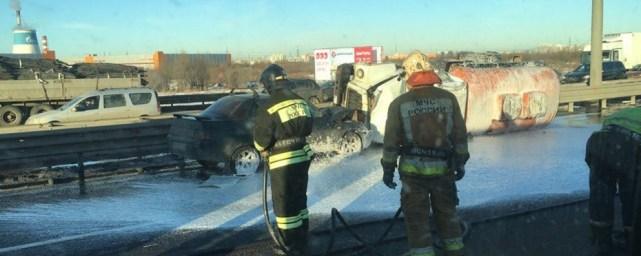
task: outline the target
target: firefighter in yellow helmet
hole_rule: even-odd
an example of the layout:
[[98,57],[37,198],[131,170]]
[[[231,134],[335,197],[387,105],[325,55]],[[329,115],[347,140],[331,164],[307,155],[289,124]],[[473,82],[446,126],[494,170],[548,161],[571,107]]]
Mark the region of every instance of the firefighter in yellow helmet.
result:
[[257,110],[256,123],[254,130],[254,142],[256,149],[260,151],[262,155],[268,155],[267,160],[270,172],[273,204],[278,230],[284,241],[285,248],[274,247],[274,255],[287,255],[291,256],[308,255],[308,225],[309,225],[306,194],[308,182],[308,171],[313,154],[312,150],[306,141],[306,136],[311,134],[313,123],[311,110],[307,102],[289,90],[287,76],[283,68],[272,63],[261,73],[260,82],[270,95],[269,101]]
[[448,91],[432,86],[442,82],[422,53],[412,53],[403,64],[408,77],[406,84],[409,91],[395,99],[389,107],[385,130],[383,156],[381,162],[384,172],[383,182],[393,190],[397,185],[393,180],[395,169],[398,167],[402,183],[401,202],[405,218],[405,223],[410,249],[409,255],[420,256],[435,256],[428,218],[431,207],[434,216],[437,232],[442,240],[445,254],[451,256],[463,255],[463,244],[460,223],[456,213],[457,198],[455,182],[464,176],[464,166],[469,157],[467,146],[467,130],[458,103],[454,95]]

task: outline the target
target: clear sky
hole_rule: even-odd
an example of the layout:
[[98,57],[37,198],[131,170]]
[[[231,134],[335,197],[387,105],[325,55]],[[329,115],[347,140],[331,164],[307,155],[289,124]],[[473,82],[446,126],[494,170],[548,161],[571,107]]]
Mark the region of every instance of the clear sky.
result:
[[[115,55],[149,53],[158,50],[169,52],[230,52],[234,58],[268,55],[272,53],[296,54],[297,48],[302,54],[320,48],[366,45],[381,45],[387,54],[398,51],[405,52],[416,49],[426,51],[467,50],[477,51],[494,50],[498,51],[527,49],[546,44],[586,44],[590,39],[591,0],[341,0],[254,0],[22,0],[21,4],[24,23],[38,30],[38,36],[48,35],[50,48],[56,50],[58,57],[79,56],[90,53]],[[604,33],[641,31],[641,0],[604,0]],[[2,0],[5,4],[0,6],[0,52],[11,52],[12,39],[11,31],[15,24],[15,17],[9,0]]]

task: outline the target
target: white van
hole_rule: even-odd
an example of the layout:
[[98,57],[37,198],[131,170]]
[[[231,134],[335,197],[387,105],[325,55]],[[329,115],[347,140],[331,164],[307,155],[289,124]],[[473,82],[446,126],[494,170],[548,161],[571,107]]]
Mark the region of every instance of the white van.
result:
[[80,122],[138,117],[160,115],[160,106],[158,100],[156,91],[148,88],[127,88],[125,89],[103,89],[87,93],[77,97],[67,103],[58,109],[38,114],[30,117],[26,122],[27,125],[34,124],[39,124],[75,122]]

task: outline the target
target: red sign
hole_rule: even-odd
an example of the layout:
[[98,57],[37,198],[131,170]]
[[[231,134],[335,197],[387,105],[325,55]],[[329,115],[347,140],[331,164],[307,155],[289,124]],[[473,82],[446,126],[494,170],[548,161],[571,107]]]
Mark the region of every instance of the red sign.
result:
[[318,52],[316,53],[315,54],[315,58],[316,60],[320,60],[327,59],[328,57],[328,53],[326,52]]
[[355,63],[372,63],[373,61],[373,50],[371,46],[367,46],[363,47],[354,47],[354,59]]

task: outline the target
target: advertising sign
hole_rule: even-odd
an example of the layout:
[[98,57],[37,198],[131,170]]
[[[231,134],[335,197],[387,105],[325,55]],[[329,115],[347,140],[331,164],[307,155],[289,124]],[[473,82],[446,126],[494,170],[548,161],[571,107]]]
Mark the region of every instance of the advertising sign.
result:
[[314,51],[315,67],[315,80],[320,81],[333,80],[335,70],[339,65],[347,63],[380,63],[382,58],[382,47],[363,46],[363,47],[340,48],[324,49],[319,49]]

